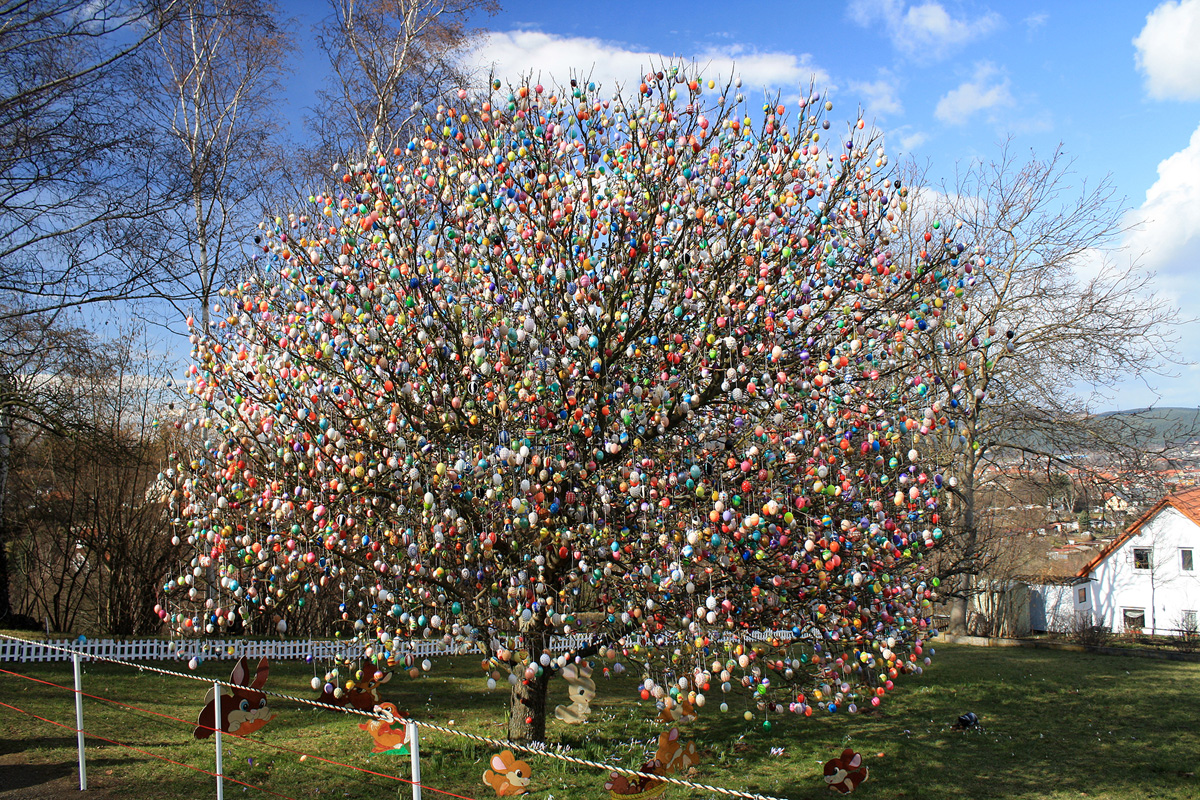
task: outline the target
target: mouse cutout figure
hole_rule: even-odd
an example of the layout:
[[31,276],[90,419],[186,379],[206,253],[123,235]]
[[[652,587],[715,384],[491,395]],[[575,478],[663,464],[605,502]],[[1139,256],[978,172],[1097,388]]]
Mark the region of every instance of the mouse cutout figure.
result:
[[483,782],[494,789],[498,797],[518,796],[528,794],[531,777],[531,769],[528,763],[515,759],[511,751],[505,750],[491,758],[490,764],[492,768],[484,772]]
[[[235,665],[229,681],[234,687],[220,686],[221,717],[218,728],[223,732],[244,736],[259,730],[276,716],[268,709],[266,696],[261,690],[267,680],[269,673],[268,658],[262,657],[252,680],[249,680],[249,667],[246,657],[241,657]],[[214,689],[210,688],[205,698],[206,704],[200,714],[194,733],[196,740],[210,737],[216,727]]]
[[869,771],[867,767],[862,764],[862,756],[847,747],[839,757],[830,760],[824,764],[824,781],[829,786],[830,790],[843,795],[851,793],[862,783],[867,780]]
[[563,667],[562,674],[568,685],[569,705],[560,705],[555,708],[555,716],[566,724],[579,724],[586,721],[591,712],[589,702],[596,697],[596,686],[591,677],[592,673],[591,667],[584,663],[577,665],[572,663]]

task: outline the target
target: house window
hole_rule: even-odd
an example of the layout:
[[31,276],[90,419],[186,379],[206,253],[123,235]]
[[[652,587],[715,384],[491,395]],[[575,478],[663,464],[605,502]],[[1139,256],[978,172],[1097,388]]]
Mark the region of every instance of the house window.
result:
[[1140,632],[1145,626],[1145,614],[1144,609],[1136,608],[1127,608],[1123,610],[1123,629],[1127,632]]
[[1133,565],[1135,570],[1149,570],[1151,567],[1151,548],[1133,548]]
[[1200,630],[1200,626],[1198,626],[1198,615],[1196,610],[1183,610],[1181,616],[1182,627],[1184,632],[1193,634]]
[[1087,591],[1086,587],[1080,587],[1077,592],[1077,602],[1081,605],[1086,604],[1087,600]]
[[1194,570],[1193,550],[1189,548],[1181,549],[1181,570],[1190,572]]

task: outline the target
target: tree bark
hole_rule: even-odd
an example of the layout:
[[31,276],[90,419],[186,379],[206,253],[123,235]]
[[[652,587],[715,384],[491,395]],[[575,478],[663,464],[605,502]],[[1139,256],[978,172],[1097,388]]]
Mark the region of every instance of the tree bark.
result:
[[[531,679],[522,679],[512,686],[508,732],[509,739],[516,742],[545,741],[547,696],[549,681],[554,671],[548,667],[543,667],[540,674]],[[538,664],[542,654],[549,649],[550,634],[541,615],[535,614],[529,627],[523,633],[531,664]]]
[[[966,458],[958,497],[962,505],[960,536],[963,544],[960,556],[965,563],[974,558],[977,539],[974,510],[976,502],[974,472],[977,467],[977,459],[972,452]],[[968,635],[968,613],[973,569],[968,569],[957,574],[954,578],[949,606],[948,633],[952,635]],[[974,445],[974,431],[973,427],[969,429],[969,447]]]
[[6,515],[7,483],[11,451],[11,417],[7,410],[0,409],[0,622],[8,620],[12,613],[9,585],[9,575],[7,551],[8,535]]

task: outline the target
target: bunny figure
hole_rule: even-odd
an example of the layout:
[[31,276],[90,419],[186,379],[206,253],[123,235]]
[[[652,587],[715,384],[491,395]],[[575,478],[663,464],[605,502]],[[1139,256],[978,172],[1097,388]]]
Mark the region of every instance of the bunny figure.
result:
[[570,700],[570,705],[560,705],[555,708],[555,716],[560,720],[569,724],[584,723],[590,714],[590,701],[596,697],[596,686],[591,677],[592,671],[586,662],[578,665],[568,664],[562,668],[562,674],[569,687],[568,693]]
[[[243,657],[237,661],[230,678],[230,683],[234,685],[232,689],[226,686],[220,686],[220,704],[221,708],[220,731],[244,736],[260,729],[275,716],[267,706],[266,696],[260,691],[267,680],[269,673],[268,659],[264,657],[260,660],[252,682],[248,682],[249,670],[247,659]],[[210,737],[216,727],[214,690],[209,688],[205,706],[201,712],[194,733],[196,740]]]

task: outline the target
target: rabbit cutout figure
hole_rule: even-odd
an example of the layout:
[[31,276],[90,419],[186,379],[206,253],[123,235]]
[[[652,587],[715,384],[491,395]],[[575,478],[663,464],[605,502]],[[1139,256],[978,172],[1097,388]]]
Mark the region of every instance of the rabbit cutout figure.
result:
[[570,700],[570,705],[560,705],[555,708],[555,716],[564,723],[573,724],[578,724],[586,721],[591,711],[589,703],[596,695],[596,686],[591,677],[593,671],[585,662],[579,665],[568,664],[562,668],[562,674],[569,687],[568,693]]
[[[252,681],[248,681],[249,669],[247,658],[241,657],[231,673],[230,682],[234,687],[220,686],[221,718],[219,722],[221,731],[235,735],[244,736],[259,730],[275,716],[267,706],[266,695],[260,691],[267,680],[269,673],[268,659],[264,656],[260,661]],[[214,690],[210,688],[205,698],[206,704],[200,714],[194,733],[196,739],[209,738],[216,727]]]
[[516,760],[511,751],[505,750],[491,758],[490,764],[492,768],[484,772],[483,779],[484,783],[490,786],[495,790],[498,797],[515,796],[527,794],[531,778],[531,768],[525,761]]

